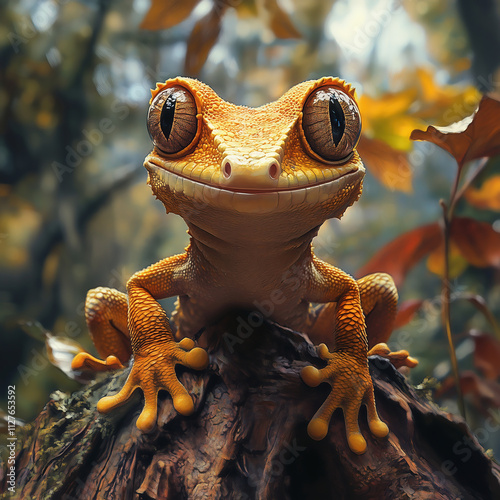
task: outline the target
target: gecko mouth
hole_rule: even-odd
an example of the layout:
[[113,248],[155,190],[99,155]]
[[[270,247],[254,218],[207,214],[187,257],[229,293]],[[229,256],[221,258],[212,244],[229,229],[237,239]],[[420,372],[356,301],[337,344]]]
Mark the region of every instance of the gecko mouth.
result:
[[213,185],[175,173],[154,162],[154,157],[148,156],[144,162],[144,166],[150,174],[150,184],[155,188],[167,187],[176,194],[183,195],[200,203],[213,204],[240,212],[257,213],[268,213],[274,211],[285,211],[297,205],[317,205],[332,199],[342,190],[350,191],[358,185],[364,176],[365,170],[361,163],[341,170],[336,177],[312,184],[285,188],[263,189],[249,189],[231,188],[227,186]]

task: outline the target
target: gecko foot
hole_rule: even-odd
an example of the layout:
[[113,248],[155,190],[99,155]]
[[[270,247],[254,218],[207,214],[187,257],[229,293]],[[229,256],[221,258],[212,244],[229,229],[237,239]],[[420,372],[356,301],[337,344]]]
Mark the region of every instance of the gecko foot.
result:
[[97,408],[100,413],[107,413],[126,403],[136,389],[141,388],[144,394],[145,402],[144,407],[136,423],[137,427],[144,432],[149,432],[155,427],[157,416],[157,399],[158,391],[163,389],[168,391],[172,397],[174,408],[183,415],[188,415],[193,412],[194,406],[191,396],[179,381],[175,372],[175,365],[180,364],[200,371],[208,366],[208,355],[202,348],[194,347],[194,342],[190,339],[186,338],[178,342],[168,341],[150,346],[147,351],[135,353],[132,369],[121,391],[114,395],[105,397],[99,400]]
[[379,343],[372,347],[368,352],[368,356],[374,355],[378,355],[387,359],[393,364],[396,369],[405,366],[411,368],[415,368],[418,364],[418,360],[410,356],[408,350],[391,351],[388,346],[384,343]]
[[326,436],[332,415],[337,408],[343,408],[347,439],[350,449],[359,455],[366,451],[366,442],[360,431],[358,421],[359,411],[362,404],[366,404],[369,428],[375,437],[384,437],[388,434],[389,430],[386,424],[380,420],[376,409],[372,383],[368,369],[367,362],[344,352],[330,352],[325,344],[320,344],[317,349],[319,356],[328,362],[324,369],[318,369],[313,366],[304,367],[301,373],[302,378],[307,385],[314,387],[323,382],[329,383],[332,387],[332,391],[308,425],[308,433],[314,440],[321,440]]

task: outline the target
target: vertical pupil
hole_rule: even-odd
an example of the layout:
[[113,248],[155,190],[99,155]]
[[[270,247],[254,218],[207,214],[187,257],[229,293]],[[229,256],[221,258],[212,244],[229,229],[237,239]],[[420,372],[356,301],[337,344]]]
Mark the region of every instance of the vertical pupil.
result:
[[166,140],[168,140],[170,135],[173,124],[177,99],[174,95],[168,96],[163,105],[160,118],[160,126]]
[[344,133],[345,127],[345,116],[341,105],[334,93],[331,93],[329,101],[329,113],[332,131],[332,136],[336,147],[339,143]]

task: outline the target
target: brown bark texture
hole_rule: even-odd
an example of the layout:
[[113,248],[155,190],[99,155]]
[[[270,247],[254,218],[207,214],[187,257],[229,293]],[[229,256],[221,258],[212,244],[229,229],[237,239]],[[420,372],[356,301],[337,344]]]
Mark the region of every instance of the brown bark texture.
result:
[[[151,434],[141,434],[134,425],[142,406],[141,392],[137,390],[134,400],[109,415],[100,415],[95,408],[99,398],[120,390],[130,369],[100,376],[86,387],[70,396],[56,393],[35,421],[20,430],[17,457],[17,499],[104,499],[108,500],[257,499],[261,500],[332,499],[500,499],[500,468],[486,456],[478,442],[461,419],[443,412],[408,385],[404,377],[385,360],[375,356],[369,360],[379,414],[392,431],[387,439],[376,439],[371,436],[366,423],[366,411],[360,411],[360,427],[368,443],[367,453],[359,456],[348,450],[341,411],[335,413],[326,439],[316,442],[307,436],[307,423],[324,401],[330,388],[326,383],[314,388],[307,387],[300,378],[300,369],[309,364],[324,366],[311,343],[298,333],[267,322],[256,327],[242,328],[243,320],[248,324],[254,316],[243,313],[226,318],[203,333],[210,341],[210,367],[202,372],[178,368],[180,379],[195,399],[195,413],[188,417],[177,414],[167,393],[160,392],[158,426]],[[6,492],[5,475],[0,490]]]

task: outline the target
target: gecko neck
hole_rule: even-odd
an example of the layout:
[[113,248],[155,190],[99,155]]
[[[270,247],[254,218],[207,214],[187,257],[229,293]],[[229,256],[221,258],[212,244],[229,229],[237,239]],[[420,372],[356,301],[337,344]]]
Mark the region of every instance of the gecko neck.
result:
[[311,256],[311,242],[318,232],[319,226],[298,235],[294,234],[287,238],[278,238],[270,239],[259,231],[259,225],[247,229],[242,236],[240,232],[232,232],[232,238],[229,232],[214,234],[190,222],[188,224],[192,250],[198,257],[215,269],[220,270],[237,279],[252,276],[258,281],[259,277],[265,280],[272,276],[279,276],[298,263]]

